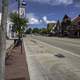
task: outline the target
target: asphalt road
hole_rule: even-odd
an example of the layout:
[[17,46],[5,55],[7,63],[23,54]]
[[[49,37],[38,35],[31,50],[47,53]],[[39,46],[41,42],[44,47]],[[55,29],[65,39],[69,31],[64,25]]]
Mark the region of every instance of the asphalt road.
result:
[[[72,51],[74,50],[70,47],[74,47],[77,48],[80,47],[80,41],[76,39],[74,40],[75,39],[59,38],[46,37],[38,36],[27,36],[24,40],[24,46],[26,51],[26,55],[27,59],[29,72],[30,76],[30,80],[80,80],[80,59],[80,55],[78,56],[77,56],[76,57],[76,53],[77,53],[77,55],[78,55],[79,50],[78,51],[78,52],[70,54],[72,53],[70,51],[74,52]],[[59,54],[60,54],[64,56],[65,57],[61,57],[55,56]],[[68,52],[66,51],[69,50]],[[76,50],[78,49],[76,49],[74,51]],[[73,55],[71,54],[73,54],[75,55]],[[60,48],[62,49],[59,49]]]
[[33,36],[33,38],[34,38],[47,43],[52,45],[56,47],[58,47],[65,50],[72,52],[76,54],[79,54],[80,56],[80,39],[76,39],[64,38],[50,37],[37,36]]

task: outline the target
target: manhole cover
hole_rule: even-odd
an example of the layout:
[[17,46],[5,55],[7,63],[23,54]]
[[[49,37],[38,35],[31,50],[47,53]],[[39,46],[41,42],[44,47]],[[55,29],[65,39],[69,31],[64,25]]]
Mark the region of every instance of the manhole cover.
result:
[[45,47],[41,45],[40,45],[41,48]]
[[64,55],[59,53],[59,54],[54,55],[59,58],[64,58],[65,56]]
[[34,43],[38,43],[34,40],[30,40]]

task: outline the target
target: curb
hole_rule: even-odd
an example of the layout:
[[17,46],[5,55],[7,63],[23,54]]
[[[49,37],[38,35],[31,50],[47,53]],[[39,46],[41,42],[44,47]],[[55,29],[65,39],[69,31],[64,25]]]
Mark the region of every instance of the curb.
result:
[[26,45],[25,40],[24,41],[25,37],[23,40],[23,44],[24,46],[26,58],[26,62],[28,66],[28,68],[30,80],[32,80],[31,77],[31,72],[29,60],[29,56],[26,54],[29,53],[29,52]]

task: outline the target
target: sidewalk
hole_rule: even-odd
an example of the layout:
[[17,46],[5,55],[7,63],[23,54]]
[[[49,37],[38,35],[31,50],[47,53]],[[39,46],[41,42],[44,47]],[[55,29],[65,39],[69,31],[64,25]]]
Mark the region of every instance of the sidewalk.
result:
[[6,49],[7,49],[13,44],[13,40],[6,40]]
[[6,61],[5,74],[5,80],[30,80],[29,77],[28,69],[25,55],[24,46],[23,47],[23,52],[21,55],[21,46],[19,46],[15,48],[11,51],[9,59]]

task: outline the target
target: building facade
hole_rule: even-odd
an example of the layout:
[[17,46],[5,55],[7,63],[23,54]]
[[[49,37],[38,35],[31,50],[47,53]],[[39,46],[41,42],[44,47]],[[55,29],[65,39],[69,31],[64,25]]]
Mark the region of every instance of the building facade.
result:
[[[13,32],[13,28],[11,27],[13,27],[13,23],[9,20],[8,19],[7,26],[7,36],[9,39],[13,39],[18,38],[18,33],[16,33],[15,29]],[[24,0],[20,0],[19,13],[18,13],[21,18],[25,18],[26,16],[26,2]]]

